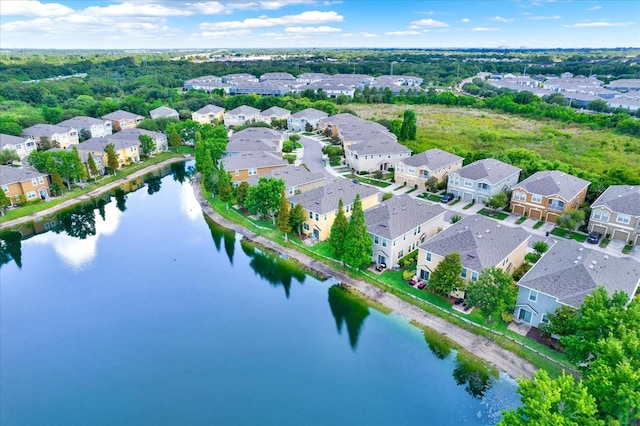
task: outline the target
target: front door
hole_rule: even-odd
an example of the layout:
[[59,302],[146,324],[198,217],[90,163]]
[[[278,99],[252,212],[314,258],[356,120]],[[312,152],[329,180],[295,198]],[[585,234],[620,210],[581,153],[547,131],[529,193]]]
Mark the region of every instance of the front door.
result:
[[380,264],[384,264],[382,263],[386,264],[386,257],[382,255],[378,255],[378,262],[376,263]]
[[41,189],[39,192],[39,194],[42,200],[44,200],[47,196],[47,191],[45,189]]
[[313,239],[317,241],[319,238],[319,230],[317,229],[313,229]]
[[422,269],[420,271],[420,279],[427,281],[429,280],[429,275],[430,275],[429,271]]
[[532,313],[529,311],[522,308],[520,308],[519,314],[518,318],[528,323],[531,323],[532,317]]

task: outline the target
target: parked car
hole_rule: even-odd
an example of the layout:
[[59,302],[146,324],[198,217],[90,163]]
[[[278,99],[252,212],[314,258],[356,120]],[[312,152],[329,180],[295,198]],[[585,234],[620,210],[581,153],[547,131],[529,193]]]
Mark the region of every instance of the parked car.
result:
[[598,244],[600,241],[602,237],[602,233],[593,231],[589,234],[586,241],[589,243],[594,244]]
[[440,202],[444,203],[448,203],[454,200],[455,196],[451,193],[447,193],[441,197]]

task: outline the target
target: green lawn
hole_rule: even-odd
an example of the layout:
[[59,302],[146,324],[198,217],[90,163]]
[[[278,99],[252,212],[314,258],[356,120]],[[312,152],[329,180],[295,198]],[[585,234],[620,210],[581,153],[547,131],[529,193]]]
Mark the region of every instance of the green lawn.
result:
[[419,196],[430,201],[436,202],[440,202],[440,200],[442,197],[438,195],[426,192],[423,193]]
[[516,221],[516,224],[522,224],[525,220],[526,222],[527,217],[524,217],[524,216],[520,218]]
[[538,221],[533,227],[533,229],[537,229],[543,226],[546,223],[543,221]]
[[369,184],[375,186],[383,188],[387,187],[391,185],[391,183],[365,177],[362,177],[357,175],[351,174],[349,174],[344,176],[351,179],[355,179],[361,182]]
[[459,199],[455,199],[448,204],[451,206],[452,206],[460,202],[460,200]]
[[470,203],[469,203],[463,207],[463,210],[466,210],[474,206],[476,204],[472,202]]
[[623,249],[622,248],[622,253],[625,254],[629,254],[633,248],[633,245],[625,245]]
[[499,220],[503,220],[507,218],[509,215],[508,213],[497,211],[495,212],[491,210],[483,208],[478,213],[485,216],[495,219]]
[[600,243],[599,246],[602,248],[606,248],[610,242],[610,239],[608,239],[604,238]]
[[418,190],[418,188],[414,188],[416,187],[413,188],[406,192],[406,194],[409,194],[414,192]]
[[582,242],[586,241],[587,235],[561,228],[555,227],[550,233],[553,235]]

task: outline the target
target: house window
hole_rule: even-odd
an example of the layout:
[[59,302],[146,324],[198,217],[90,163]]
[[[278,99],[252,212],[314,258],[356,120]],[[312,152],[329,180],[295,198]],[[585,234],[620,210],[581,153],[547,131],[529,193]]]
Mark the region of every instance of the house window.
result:
[[605,211],[602,211],[602,220],[604,221],[608,221],[609,219],[609,212]]
[[17,144],[16,146],[15,144],[15,148],[16,150],[20,150],[22,149],[22,145],[21,144]]
[[471,275],[471,280],[473,281],[477,281],[478,279],[478,272],[474,271],[473,271]]
[[472,187],[473,186],[473,182],[471,180],[465,179],[464,184],[464,186],[468,187]]
[[400,250],[398,254],[398,260],[403,257],[403,250]]
[[35,186],[37,185],[37,179],[35,178],[34,177],[31,181],[32,185]]
[[374,244],[378,245],[379,243],[379,237],[376,235],[374,235]]
[[315,216],[315,220],[318,221],[319,221],[319,216],[316,212]]
[[292,187],[290,187],[288,193],[289,191],[289,195],[293,195],[294,193],[294,188]]
[[528,323],[531,323],[532,317],[532,313],[526,309],[520,308],[518,318]]
[[38,180],[39,184],[44,184],[44,179],[43,177],[39,177]]
[[530,291],[528,299],[531,301],[535,302],[537,301],[538,293],[537,291],[531,290]]
[[453,184],[455,185],[459,185],[460,183],[460,179],[459,177],[455,177],[453,180]]
[[550,321],[549,320],[547,316],[545,315],[547,314],[543,314],[542,319],[541,317],[541,322],[545,324],[549,324]]
[[383,247],[387,247],[387,240],[383,238],[382,241],[382,245]]
[[309,218],[312,219],[313,219],[313,212],[310,211],[309,214]]
[[461,274],[460,274],[462,278],[466,278],[468,273],[467,269],[466,268],[462,268]]
[[431,252],[427,252],[426,255],[426,261],[430,262],[432,257],[432,256]]
[[327,221],[327,214],[325,214],[324,217],[324,221]]
[[598,221],[601,217],[601,211],[599,210],[595,210],[594,213],[593,217],[594,219],[598,219]]
[[415,167],[409,167],[408,170],[409,173],[415,173]]
[[303,229],[307,231],[311,228],[310,227],[309,224],[305,222],[304,224],[303,222]]
[[532,202],[539,203],[542,201],[542,196],[538,194],[532,194]]
[[36,193],[35,191],[31,191],[27,193],[27,197],[28,199],[32,199],[36,197]]
[[249,176],[256,175],[257,175],[257,169],[255,168],[250,168],[252,169],[248,169],[248,174]]
[[631,216],[618,214],[616,219],[616,223],[617,222],[625,224],[629,224],[630,222],[630,217]]
[[8,186],[6,185],[2,185],[1,187],[2,189],[5,193],[6,195],[9,191]]

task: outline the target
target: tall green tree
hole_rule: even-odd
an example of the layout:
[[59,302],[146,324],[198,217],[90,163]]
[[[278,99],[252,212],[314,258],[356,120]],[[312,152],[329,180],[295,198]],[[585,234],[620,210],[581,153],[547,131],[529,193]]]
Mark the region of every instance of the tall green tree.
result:
[[280,202],[280,194],[285,190],[285,184],[283,180],[278,178],[270,178],[260,177],[258,183],[250,187],[248,196],[246,202],[246,206],[252,214],[257,214],[264,218],[270,217],[275,225],[275,216],[279,208]]
[[507,193],[501,192],[497,194],[496,194],[489,198],[489,199],[486,204],[489,207],[495,210],[500,209],[502,209],[507,206],[508,198]]
[[557,226],[565,229],[574,230],[580,226],[584,222],[585,216],[585,212],[581,210],[567,210],[564,214],[557,218],[556,222]]
[[105,152],[107,153],[107,166],[110,173],[116,174],[116,171],[119,167],[119,162],[118,157],[115,151],[115,147],[113,143],[108,143],[105,148]]
[[171,131],[169,137],[169,145],[172,147],[176,148],[181,146],[182,144],[182,140],[176,128],[174,127]]
[[463,279],[461,278],[462,266],[460,254],[456,252],[453,252],[446,255],[443,259],[437,266],[429,278],[429,288],[434,291],[446,296],[451,292],[456,291],[464,287]]
[[213,192],[217,184],[217,175],[216,170],[210,151],[206,149],[200,159],[201,160],[196,160],[196,164],[200,166],[200,170],[205,187],[209,192]]
[[280,204],[278,213],[276,221],[277,226],[280,232],[284,234],[285,242],[287,239],[287,234],[291,232],[290,217],[290,204],[286,198],[285,192],[283,191],[280,198]]
[[89,152],[88,154],[87,163],[89,171],[89,175],[92,177],[96,176],[99,174],[99,170],[98,170],[94,159],[92,154]]
[[299,203],[294,205],[290,212],[290,223],[291,227],[297,231],[298,235],[301,235],[302,231],[302,226],[305,222],[306,218],[305,212],[303,206]]
[[4,213],[5,208],[9,206],[11,203],[11,201],[2,188],[0,186],[0,213]]
[[60,175],[58,172],[52,172],[51,175],[51,186],[50,188],[53,195],[59,195],[63,192],[64,184]]
[[88,176],[86,169],[83,163],[76,146],[73,146],[72,150],[75,174],[75,178],[81,180],[86,180]]
[[576,383],[573,377],[564,373],[556,379],[551,379],[545,370],[538,370],[534,375],[534,379],[518,379],[519,385],[517,392],[521,395],[522,406],[514,410],[504,412],[498,426],[528,426],[532,425],[575,426],[594,426],[605,425],[602,421],[595,418],[597,410],[595,399],[588,392],[587,388],[580,382]]
[[244,208],[250,185],[246,181],[242,181],[238,186],[236,189],[236,203],[239,207]]
[[344,211],[342,198],[341,200],[340,198],[338,206],[338,212],[331,229],[328,243],[331,249],[334,259],[339,260],[344,260],[344,255],[346,247],[346,239],[349,223]]
[[156,148],[156,145],[152,137],[147,135],[141,134],[138,138],[141,145],[142,154],[146,157],[148,157],[155,152]]
[[467,285],[466,292],[467,303],[479,307],[483,315],[487,318],[487,322],[492,322],[492,314],[501,314],[511,307],[515,305],[518,290],[511,276],[500,268],[494,267],[482,270],[477,281],[472,281]]
[[226,202],[231,200],[232,196],[232,191],[231,178],[228,172],[225,170],[223,161],[219,163],[217,192],[221,200]]
[[402,124],[400,129],[400,133],[399,140],[404,141],[415,140],[417,131],[417,121],[415,111],[411,109],[408,109],[404,111]]
[[0,152],[0,164],[6,165],[11,163],[15,161],[19,161],[20,157],[17,153],[17,152],[11,149],[6,148],[1,151]]
[[358,269],[362,269],[371,263],[373,251],[373,243],[367,231],[364,212],[362,208],[362,202],[358,193],[354,200],[352,214],[350,218],[345,237],[345,250],[343,255],[343,259],[346,264]]

